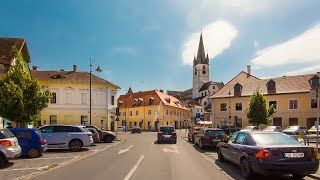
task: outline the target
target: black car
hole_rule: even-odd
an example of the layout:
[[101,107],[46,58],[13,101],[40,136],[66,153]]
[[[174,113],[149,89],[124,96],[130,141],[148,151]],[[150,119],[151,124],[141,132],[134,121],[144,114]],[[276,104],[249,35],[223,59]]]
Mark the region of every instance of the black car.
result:
[[141,128],[138,126],[133,126],[133,129],[132,127],[131,133],[141,133]]
[[227,160],[241,167],[242,175],[247,178],[255,175],[253,174],[260,174],[270,176],[292,174],[294,178],[302,179],[305,175],[316,173],[319,167],[319,162],[315,148],[304,145],[286,134],[279,132],[257,131],[246,131],[244,132],[236,132],[225,142],[219,143],[217,147],[218,160],[221,162]]
[[177,141],[177,136],[175,130],[176,129],[172,126],[161,126],[158,132],[157,137],[157,141],[158,143],[167,142],[171,142],[175,144]]
[[195,134],[194,142],[197,146],[198,144],[201,150],[202,149],[205,147],[211,147],[215,148],[219,142],[220,143],[223,140],[227,139],[227,135],[222,129],[214,128],[205,128],[207,129],[200,130],[196,136]]
[[228,135],[229,135],[239,130],[233,125],[227,125],[229,124],[225,125],[221,125],[221,129]]

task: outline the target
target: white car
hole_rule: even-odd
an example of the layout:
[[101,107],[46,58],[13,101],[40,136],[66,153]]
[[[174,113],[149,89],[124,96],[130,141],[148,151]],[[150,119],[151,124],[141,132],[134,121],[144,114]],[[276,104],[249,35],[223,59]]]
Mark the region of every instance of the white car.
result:
[[126,131],[126,127],[124,126],[118,126],[117,128],[118,132],[125,132]]
[[92,133],[88,130],[86,130],[83,126],[63,125],[49,125],[39,128],[39,129],[42,133],[43,137],[46,139],[48,146],[49,149],[56,148],[70,149],[72,151],[79,151],[83,148],[81,147],[87,147],[92,145],[93,141]]
[[22,151],[21,147],[20,147],[17,139],[12,132],[5,128],[0,128],[0,167],[2,167],[7,160],[8,162],[10,158],[11,159],[19,157],[21,155]]

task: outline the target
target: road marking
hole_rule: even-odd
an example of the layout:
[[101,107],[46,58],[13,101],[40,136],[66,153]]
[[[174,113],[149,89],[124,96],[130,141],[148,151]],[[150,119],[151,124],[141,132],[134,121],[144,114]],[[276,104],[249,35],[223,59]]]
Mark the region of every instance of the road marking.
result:
[[120,150],[118,153],[118,155],[129,151],[130,149],[131,148],[135,145],[132,145],[127,148],[123,150]]
[[[71,158],[77,158],[81,156],[70,156],[68,157],[54,157],[40,158],[35,158],[27,159],[23,159],[23,161],[28,160],[33,160],[31,161],[36,160],[41,160],[52,159],[56,159]],[[19,161],[22,159],[13,159],[10,161]]]
[[165,152],[171,152],[179,154],[180,152],[178,150],[176,145],[172,145],[171,147],[175,149],[174,150],[165,148],[162,150]]
[[144,158],[144,155],[141,155],[140,158],[135,165],[127,175],[124,179],[125,180],[129,180],[140,164]]
[[0,172],[3,171],[1,172],[15,171],[31,170],[35,170],[40,171],[44,169],[46,169],[50,166],[44,166],[42,167],[38,167],[30,168],[26,168],[12,169],[8,169],[0,170]]

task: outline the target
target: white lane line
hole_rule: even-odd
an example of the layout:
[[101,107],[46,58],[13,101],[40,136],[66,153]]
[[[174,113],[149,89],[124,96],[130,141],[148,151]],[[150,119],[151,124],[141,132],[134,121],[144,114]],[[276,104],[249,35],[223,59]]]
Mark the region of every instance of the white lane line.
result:
[[[64,159],[71,158],[77,158],[81,156],[70,156],[68,157],[55,157],[41,158],[37,158],[27,159],[23,159],[23,161],[28,160],[39,160],[54,159],[62,159],[66,158]],[[18,161],[22,159],[12,159],[14,160],[10,160],[13,161]]]
[[132,150],[129,148],[131,148],[135,145],[131,145],[131,146],[125,149],[119,151],[118,154],[118,155],[129,151]]
[[143,156],[142,154],[140,158],[135,165],[127,175],[124,179],[125,180],[129,180],[140,164],[144,158],[144,154]]

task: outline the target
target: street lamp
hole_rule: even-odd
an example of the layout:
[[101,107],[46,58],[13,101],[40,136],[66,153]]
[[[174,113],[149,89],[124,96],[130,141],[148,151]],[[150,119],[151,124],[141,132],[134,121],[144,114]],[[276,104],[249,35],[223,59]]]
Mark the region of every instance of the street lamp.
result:
[[[95,61],[96,63],[96,60],[91,60],[90,58],[90,79],[89,77],[90,81],[89,79],[90,84],[89,93],[90,99],[90,103],[89,108],[90,106],[89,112],[90,124],[91,126],[92,120],[92,66]],[[98,63],[98,68],[97,66],[96,71],[99,73],[103,71],[101,69]]]

